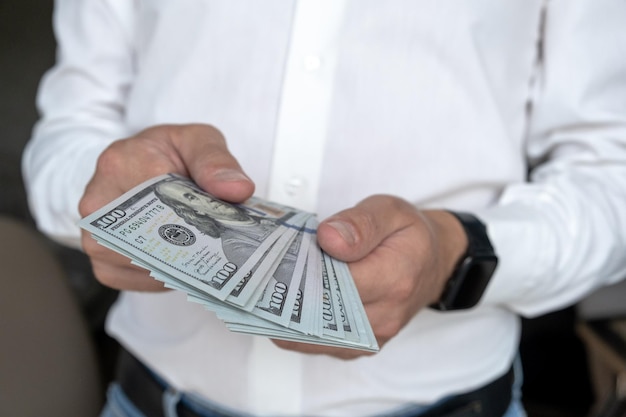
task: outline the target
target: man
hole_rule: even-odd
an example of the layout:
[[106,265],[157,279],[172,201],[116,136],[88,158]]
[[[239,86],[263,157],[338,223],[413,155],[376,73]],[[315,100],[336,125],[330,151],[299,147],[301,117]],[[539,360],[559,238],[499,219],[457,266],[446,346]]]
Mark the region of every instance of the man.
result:
[[626,36],[622,28],[626,4],[618,0],[564,0],[445,2],[439,0],[368,2],[330,1],[102,1],[58,0],[55,18],[60,60],[44,80],[38,100],[43,113],[23,160],[33,211],[42,230],[64,243],[79,245],[76,221],[144,180],[167,171],[189,176],[202,188],[223,199],[238,203],[253,194],[319,214],[318,243],[331,255],[348,262],[382,351],[367,357],[358,351],[282,342],[229,333],[218,320],[176,292],[156,293],[163,288],[145,273],[84,235],[81,242],[101,282],[125,291],[109,315],[108,328],[127,350],[105,415],[208,415],[365,416],[524,415],[509,373],[518,349],[519,314],[534,316],[572,303],[594,288],[625,276],[626,210],[626,62],[622,57]]

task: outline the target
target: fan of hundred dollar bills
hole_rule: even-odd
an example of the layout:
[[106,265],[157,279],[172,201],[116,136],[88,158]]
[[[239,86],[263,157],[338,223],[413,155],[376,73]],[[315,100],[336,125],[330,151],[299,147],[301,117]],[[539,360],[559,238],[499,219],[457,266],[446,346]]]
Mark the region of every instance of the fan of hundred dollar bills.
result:
[[233,204],[222,201],[203,191],[187,178],[170,174],[154,178],[138,186],[80,221],[79,226],[90,232],[99,243],[130,258],[133,263],[148,270],[151,276],[169,288],[186,292],[189,300],[203,305],[217,315],[231,331],[288,340],[375,351],[379,349],[347,265],[323,252],[318,245],[316,237],[317,221],[313,214],[254,197],[242,204]]

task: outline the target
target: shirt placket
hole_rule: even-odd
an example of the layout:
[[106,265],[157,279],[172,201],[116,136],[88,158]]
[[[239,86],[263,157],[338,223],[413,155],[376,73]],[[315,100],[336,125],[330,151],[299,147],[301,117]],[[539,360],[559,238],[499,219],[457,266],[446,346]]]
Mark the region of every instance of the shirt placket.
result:
[[[308,211],[315,211],[332,96],[333,78],[337,52],[337,38],[346,3],[346,0],[299,0],[295,9],[290,41],[281,93],[281,98],[272,158],[268,197],[271,200]],[[302,410],[303,372],[301,356],[280,350],[263,338],[255,338],[252,346],[249,364],[249,398],[252,408],[263,414],[279,413],[283,415],[298,415]],[[285,398],[284,392],[299,393]]]

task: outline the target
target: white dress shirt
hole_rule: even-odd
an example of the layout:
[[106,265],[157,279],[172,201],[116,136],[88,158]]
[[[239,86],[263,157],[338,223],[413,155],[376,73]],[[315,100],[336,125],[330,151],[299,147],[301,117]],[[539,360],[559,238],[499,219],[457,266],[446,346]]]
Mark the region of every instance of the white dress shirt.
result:
[[32,209],[41,230],[60,241],[78,246],[77,204],[101,151],[111,142],[156,124],[201,122],[215,125],[226,135],[230,150],[255,182],[258,196],[319,213],[321,219],[376,193],[395,194],[421,207],[438,207],[476,212],[485,222],[501,262],[479,306],[469,311],[445,313],[424,309],[376,355],[352,361],[292,353],[278,349],[266,339],[230,333],[216,317],[178,293],[123,293],[109,315],[108,328],[112,335],[175,386],[237,410],[269,415],[351,416],[376,414],[412,403],[428,403],[449,394],[478,387],[506,371],[516,353],[519,329],[517,314],[536,315],[573,303],[593,288],[626,277],[626,30],[626,3],[622,0],[478,0],[462,2],[449,0],[262,0],[58,0],[53,22],[59,42],[58,63],[43,79],[38,100],[42,115],[24,156],[24,172]]

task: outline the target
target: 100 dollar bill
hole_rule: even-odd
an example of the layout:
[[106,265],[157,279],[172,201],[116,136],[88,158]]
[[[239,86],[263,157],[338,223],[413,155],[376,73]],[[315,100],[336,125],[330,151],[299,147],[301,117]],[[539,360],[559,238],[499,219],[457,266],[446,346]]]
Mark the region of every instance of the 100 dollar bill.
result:
[[242,276],[241,271],[249,259],[260,252],[270,251],[273,244],[288,230],[301,228],[308,217],[298,216],[301,212],[288,207],[252,198],[244,204],[228,204],[199,189],[194,183],[185,178],[170,174],[155,178],[133,189],[80,221],[79,225],[90,232],[99,240],[108,242],[108,246],[176,278],[204,293],[223,300],[250,280],[253,273],[253,264]]

